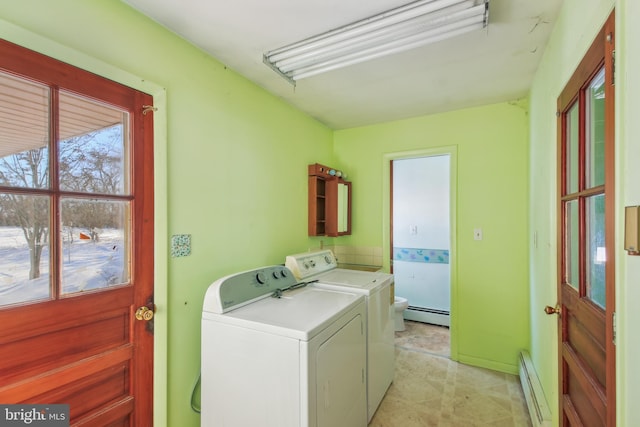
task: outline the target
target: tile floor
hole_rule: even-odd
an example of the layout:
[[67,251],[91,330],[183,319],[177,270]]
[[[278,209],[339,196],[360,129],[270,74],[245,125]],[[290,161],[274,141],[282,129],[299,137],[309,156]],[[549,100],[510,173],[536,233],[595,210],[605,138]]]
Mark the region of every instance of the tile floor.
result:
[[396,365],[394,381],[368,427],[490,427],[530,427],[531,423],[519,380],[517,376],[469,366],[454,362],[449,359],[449,337],[448,328],[407,321],[407,331],[396,333]]

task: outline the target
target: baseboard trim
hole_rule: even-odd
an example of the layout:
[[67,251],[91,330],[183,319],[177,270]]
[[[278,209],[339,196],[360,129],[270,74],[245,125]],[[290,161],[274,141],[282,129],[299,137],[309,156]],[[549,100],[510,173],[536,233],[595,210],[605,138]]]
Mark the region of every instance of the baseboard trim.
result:
[[447,312],[423,309],[415,309],[412,307],[407,308],[403,314],[405,319],[410,320],[437,325],[446,326],[450,326],[450,317]]
[[494,361],[470,356],[463,354],[459,354],[458,357],[459,357],[457,361],[472,366],[488,369],[495,371],[514,375],[518,375],[518,366]]
[[533,427],[552,427],[550,410],[543,392],[542,387],[528,352],[522,351],[519,356],[519,374],[522,387],[532,423]]

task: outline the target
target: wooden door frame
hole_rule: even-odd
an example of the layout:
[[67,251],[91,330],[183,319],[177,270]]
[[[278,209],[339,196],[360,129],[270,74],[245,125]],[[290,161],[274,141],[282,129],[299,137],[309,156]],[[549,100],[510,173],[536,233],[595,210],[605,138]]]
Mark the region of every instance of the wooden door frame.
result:
[[[616,350],[614,333],[615,299],[615,217],[616,208],[615,201],[615,87],[612,82],[616,75],[605,75],[605,98],[613,107],[605,110],[605,141],[611,142],[605,145],[605,242],[607,262],[605,273],[605,303],[606,382],[607,426],[616,426]],[[566,145],[562,142],[566,133],[566,123],[563,112],[576,101],[581,102],[575,97],[590,83],[594,73],[602,67],[615,73],[614,61],[615,43],[615,9],[609,16],[561,93],[557,101],[557,212],[557,274],[556,281],[558,302],[562,302],[563,263],[565,248],[562,233],[564,229],[563,202],[564,149]],[[561,314],[558,318],[558,378],[560,415],[562,418],[564,389],[563,370],[563,326]],[[581,133],[584,126],[584,120],[581,114],[579,127]],[[581,157],[578,163],[583,163],[585,158]],[[580,109],[584,110],[584,105],[580,104]]]

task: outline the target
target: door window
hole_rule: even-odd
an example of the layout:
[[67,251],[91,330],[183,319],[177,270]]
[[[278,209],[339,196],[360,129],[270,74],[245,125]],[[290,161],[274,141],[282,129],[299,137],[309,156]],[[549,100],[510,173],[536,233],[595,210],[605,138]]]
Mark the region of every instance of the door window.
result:
[[0,72],[0,85],[3,89],[0,101],[0,211],[0,305],[5,306],[51,299],[130,283],[130,201],[128,113],[92,99]]

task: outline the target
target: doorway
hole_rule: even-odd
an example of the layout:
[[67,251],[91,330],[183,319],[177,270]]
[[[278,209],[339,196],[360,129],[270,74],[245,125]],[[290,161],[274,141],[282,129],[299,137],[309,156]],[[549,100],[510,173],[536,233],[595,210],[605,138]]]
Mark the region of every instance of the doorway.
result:
[[455,360],[455,291],[455,204],[456,150],[454,146],[441,148],[389,154],[385,156],[385,199],[389,204],[387,225],[383,233],[384,247],[388,249],[389,271],[395,275],[395,295],[408,299],[409,307],[404,312],[404,319],[450,327],[451,358]]
[[444,154],[425,157],[393,160],[391,165],[392,195],[392,258],[396,294],[408,300],[409,306],[403,315],[406,319],[444,326],[449,326],[450,304],[450,278],[449,263],[450,241],[450,210],[449,206],[450,186],[449,180],[450,155]]

